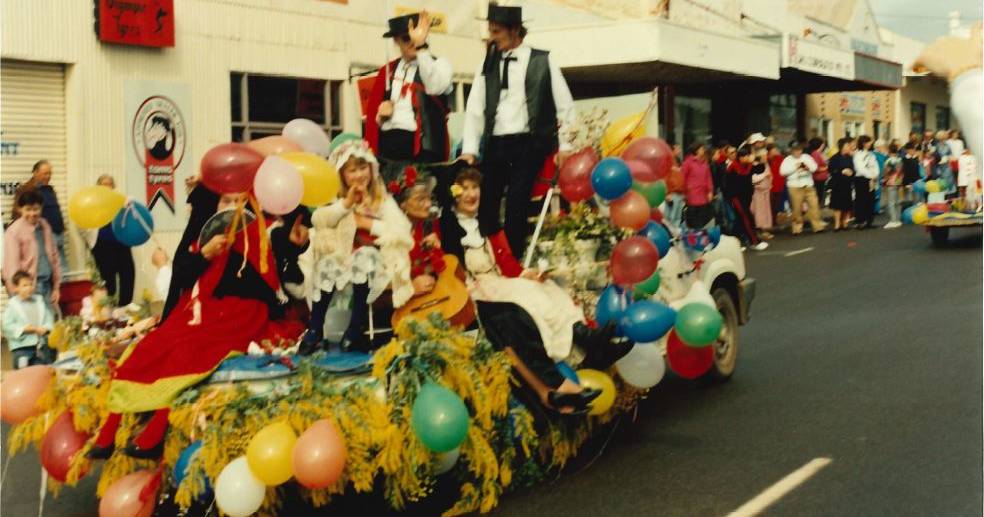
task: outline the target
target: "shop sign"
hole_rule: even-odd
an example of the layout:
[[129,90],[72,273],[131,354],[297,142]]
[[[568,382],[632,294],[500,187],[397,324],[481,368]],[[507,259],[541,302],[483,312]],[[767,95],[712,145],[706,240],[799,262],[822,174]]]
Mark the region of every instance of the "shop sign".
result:
[[866,100],[864,94],[841,94],[840,103],[840,112],[845,115],[860,117],[864,117],[866,110]]
[[190,112],[190,95],[188,85],[181,83],[126,81],[124,89],[126,136],[126,158],[127,194],[145,204],[152,213],[155,223],[155,228],[163,230],[181,230],[186,221],[184,200],[187,195],[182,181],[194,173],[189,143],[190,122],[187,117]]
[[850,80],[854,80],[854,54],[850,52],[801,39],[785,33],[784,38],[782,66],[794,68],[818,74]]
[[155,47],[173,47],[175,40],[175,25],[173,0],[95,0],[96,32],[100,41],[128,45]]

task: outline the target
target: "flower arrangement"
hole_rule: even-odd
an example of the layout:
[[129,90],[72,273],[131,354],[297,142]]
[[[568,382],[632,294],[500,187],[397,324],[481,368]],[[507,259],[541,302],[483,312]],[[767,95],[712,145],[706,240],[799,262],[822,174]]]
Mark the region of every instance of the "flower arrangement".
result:
[[595,105],[590,110],[579,111],[577,119],[574,123],[564,127],[559,134],[559,140],[570,144],[573,149],[593,148],[600,152],[600,143],[603,135],[609,124],[607,109]]
[[[577,203],[566,213],[562,211],[549,217],[544,223],[541,233],[541,240],[546,241],[553,241],[553,254],[559,251],[565,254],[575,251],[575,241],[595,241],[599,242],[598,252],[595,260],[606,260],[610,255],[612,247],[620,240],[631,234],[631,231],[623,230],[612,225],[609,219],[600,214],[597,208],[588,203]],[[576,258],[576,251],[575,256],[567,258]]]

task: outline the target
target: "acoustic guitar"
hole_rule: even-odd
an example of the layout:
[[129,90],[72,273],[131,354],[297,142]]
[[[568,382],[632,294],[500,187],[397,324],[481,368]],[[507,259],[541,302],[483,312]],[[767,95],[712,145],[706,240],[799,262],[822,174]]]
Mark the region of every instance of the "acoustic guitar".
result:
[[443,258],[445,266],[444,270],[437,276],[434,288],[431,292],[415,296],[399,308],[395,310],[392,319],[392,324],[395,329],[403,319],[408,318],[419,321],[424,321],[435,311],[440,313],[442,318],[450,322],[452,326],[466,328],[475,321],[475,307],[470,297],[464,281],[465,276],[457,258],[453,255],[445,254]]

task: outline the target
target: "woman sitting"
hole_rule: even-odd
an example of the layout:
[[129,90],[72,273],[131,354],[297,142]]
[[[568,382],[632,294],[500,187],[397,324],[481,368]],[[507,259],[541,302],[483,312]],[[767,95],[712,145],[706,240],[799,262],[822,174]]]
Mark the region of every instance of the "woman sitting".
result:
[[630,341],[613,342],[614,323],[594,331],[585,325],[583,312],[565,291],[536,271],[524,270],[512,255],[503,232],[484,239],[479,232],[477,216],[481,191],[481,175],[476,169],[466,168],[458,173],[451,188],[454,194],[438,191],[444,207],[455,207],[442,213],[441,228],[445,252],[457,255],[469,273],[468,287],[486,334],[493,344],[509,353],[518,372],[539,395],[544,405],[562,413],[583,413],[599,392],[583,388],[562,376],[556,367],[556,362],[568,359],[575,344],[583,348],[586,354],[584,364],[596,368],[606,368],[625,355],[634,346]]

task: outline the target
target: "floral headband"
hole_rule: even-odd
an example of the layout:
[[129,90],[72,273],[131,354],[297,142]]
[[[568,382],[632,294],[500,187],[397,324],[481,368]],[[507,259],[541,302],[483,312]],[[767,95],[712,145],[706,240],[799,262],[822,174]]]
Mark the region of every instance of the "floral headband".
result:
[[351,140],[343,143],[336,148],[329,156],[329,160],[336,168],[340,173],[342,168],[348,161],[352,157],[363,159],[371,165],[372,171],[374,176],[379,173],[379,164],[368,143],[364,140]]
[[436,181],[431,175],[426,172],[419,172],[414,166],[407,166],[403,170],[395,179],[387,183],[387,189],[398,202],[404,202],[415,188],[423,188],[431,191],[435,187]]

